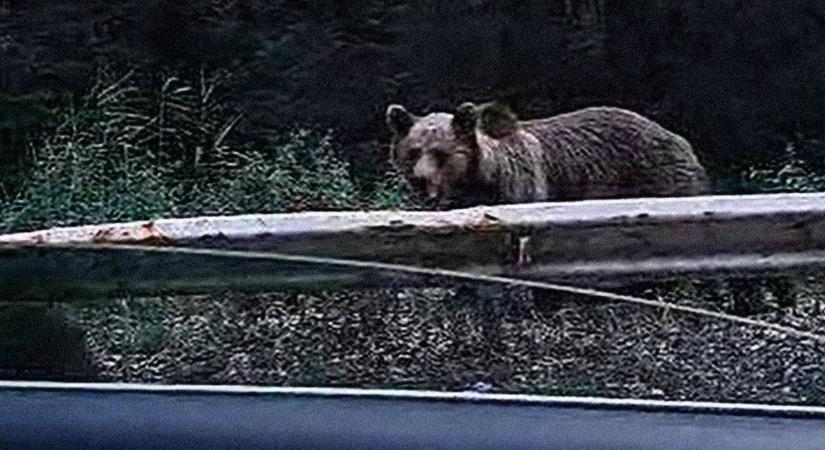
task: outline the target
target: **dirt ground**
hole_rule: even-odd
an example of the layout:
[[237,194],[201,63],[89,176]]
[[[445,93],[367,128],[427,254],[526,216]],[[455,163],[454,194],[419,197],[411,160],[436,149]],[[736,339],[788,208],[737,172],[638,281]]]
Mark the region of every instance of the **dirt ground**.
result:
[[[70,317],[82,331],[85,353],[99,380],[167,383],[207,383],[410,388],[448,390],[480,388],[494,392],[506,392],[690,400],[736,401],[825,405],[825,356],[821,343],[768,330],[662,310],[568,295],[537,294],[521,289],[479,291],[458,285],[427,289],[395,289],[314,295],[288,294],[231,295],[123,300],[114,305],[70,308]],[[632,293],[669,302],[728,312],[825,334],[825,284],[816,277],[752,280],[731,279],[700,283],[684,279],[636,289]]]

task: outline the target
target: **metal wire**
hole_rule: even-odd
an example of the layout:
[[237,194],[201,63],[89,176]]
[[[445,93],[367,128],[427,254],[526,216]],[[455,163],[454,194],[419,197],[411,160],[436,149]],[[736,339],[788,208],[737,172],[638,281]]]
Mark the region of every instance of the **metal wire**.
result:
[[268,252],[215,249],[206,249],[175,247],[149,247],[130,245],[99,244],[84,246],[72,246],[87,248],[108,248],[152,252],[185,254],[202,256],[270,260],[308,264],[367,269],[427,276],[466,281],[525,287],[546,291],[566,293],[638,305],[716,319],[738,324],[775,331],[786,335],[825,343],[825,335],[786,326],[695,307],[672,304],[667,302],[587,288],[500,276],[477,274],[459,271],[403,265],[399,264],[299,255],[292,255]]

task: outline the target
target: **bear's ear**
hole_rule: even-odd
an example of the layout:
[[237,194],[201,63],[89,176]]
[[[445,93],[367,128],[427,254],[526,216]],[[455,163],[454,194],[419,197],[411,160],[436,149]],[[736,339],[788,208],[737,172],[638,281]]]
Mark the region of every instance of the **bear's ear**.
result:
[[408,112],[402,105],[394,104],[388,106],[385,117],[386,123],[391,132],[398,136],[405,136],[415,123],[415,116]]
[[499,139],[515,132],[518,126],[518,118],[512,110],[506,106],[496,102],[482,106],[479,113],[479,124],[481,131],[493,138]]
[[478,108],[474,103],[466,102],[458,106],[453,117],[452,126],[458,130],[466,132],[472,132],[476,127],[478,116]]

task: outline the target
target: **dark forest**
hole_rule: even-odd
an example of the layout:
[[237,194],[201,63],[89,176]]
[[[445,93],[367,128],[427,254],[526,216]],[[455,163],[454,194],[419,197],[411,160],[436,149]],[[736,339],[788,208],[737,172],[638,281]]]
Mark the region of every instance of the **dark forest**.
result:
[[417,111],[452,110],[462,101],[504,100],[523,118],[541,117],[593,105],[619,105],[645,114],[686,137],[710,172],[717,192],[751,192],[760,188],[742,181],[749,170],[779,170],[791,161],[814,180],[825,161],[825,4],[816,0],[788,0],[780,7],[773,1],[638,0],[617,2],[590,0],[447,1],[373,0],[360,2],[312,1],[202,0],[176,1],[0,1],[0,156],[7,192],[13,192],[28,166],[29,143],[52,120],[54,108],[64,107],[88,89],[102,65],[119,75],[134,67],[149,85],[158,85],[166,72],[196,80],[200,73],[226,73],[220,99],[221,106],[243,114],[227,139],[237,147],[261,146],[268,135],[296,127],[334,131],[336,152],[349,162],[358,180],[376,178],[386,169],[387,130],[382,119],[387,103],[400,102]]

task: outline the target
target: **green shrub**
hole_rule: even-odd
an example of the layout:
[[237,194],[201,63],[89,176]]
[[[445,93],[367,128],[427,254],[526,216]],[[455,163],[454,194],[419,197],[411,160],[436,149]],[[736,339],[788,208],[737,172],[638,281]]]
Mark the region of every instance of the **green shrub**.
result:
[[268,213],[301,210],[352,209],[359,205],[359,196],[345,162],[336,155],[329,135],[320,135],[303,130],[286,133],[283,140],[265,151],[248,150],[226,154],[222,162],[222,167],[215,169],[211,174],[196,178],[179,196],[179,201],[172,213],[177,216],[212,214]]
[[31,170],[20,191],[3,205],[2,228],[8,231],[24,228],[32,228],[160,217],[174,205],[173,193],[167,187],[171,170],[145,156],[130,155],[130,143],[110,139],[113,131],[83,117],[81,113],[70,111],[65,113],[61,124],[41,144],[33,154]]
[[816,172],[806,167],[805,161],[795,155],[793,144],[789,144],[783,161],[776,167],[761,168],[753,167],[742,174],[743,184],[749,191],[766,192],[825,192],[825,175]]
[[409,185],[404,178],[393,172],[389,172],[384,178],[379,180],[374,184],[369,205],[372,209],[416,209],[422,206],[416,199]]
[[133,71],[120,79],[102,69],[97,83],[80,101],[60,112],[56,126],[33,146],[30,172],[20,189],[0,204],[0,232],[56,226],[216,214],[267,213],[302,210],[339,210],[359,208],[396,208],[413,204],[399,177],[390,176],[376,184],[369,194],[358,188],[346,163],[338,154],[330,132],[321,133],[298,129],[266,137],[266,145],[256,149],[232,141],[232,132],[240,117],[217,100],[216,93],[222,78],[201,76],[195,83],[189,83],[169,75],[155,88],[145,80],[138,80]]

